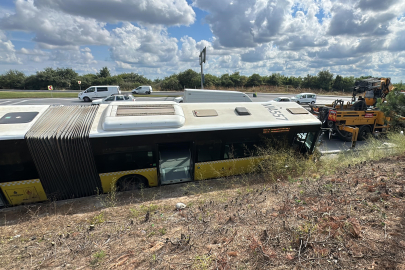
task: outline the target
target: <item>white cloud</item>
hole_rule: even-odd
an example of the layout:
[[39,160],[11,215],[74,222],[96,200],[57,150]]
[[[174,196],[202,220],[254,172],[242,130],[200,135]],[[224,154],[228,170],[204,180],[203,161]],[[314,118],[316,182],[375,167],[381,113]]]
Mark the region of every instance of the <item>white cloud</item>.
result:
[[177,25],[191,25],[195,20],[195,13],[191,6],[184,0],[161,0],[157,1],[145,0],[95,0],[45,0],[35,0],[34,4],[41,8],[50,8],[74,15],[93,18],[99,21],[116,23],[122,21],[134,22],[152,24]]
[[0,19],[0,28],[6,30],[33,32],[35,34],[34,41],[49,46],[57,47],[58,46],[75,46],[97,44],[108,44],[110,41],[110,33],[104,28],[105,23],[99,22],[94,19],[86,19],[82,17],[74,16],[59,12],[46,7],[36,7],[33,0],[18,0],[15,2],[16,8],[16,13],[7,15]]
[[140,67],[158,67],[167,63],[177,63],[177,56],[176,56],[178,48],[177,43],[177,39],[168,36],[165,28],[157,26],[152,26],[148,28],[140,27],[135,26],[129,23],[124,23],[122,27],[113,30],[113,40],[111,47],[112,58],[117,61],[130,64],[135,64]]
[[[0,63],[7,63],[7,68],[23,63],[25,69],[30,67],[34,70],[40,67],[71,67],[80,72],[97,72],[102,66],[108,66],[112,72],[136,72],[151,78],[162,77],[188,69],[199,70],[198,54],[207,46],[207,62],[204,66],[204,72],[218,75],[238,71],[246,76],[255,73],[266,75],[276,72],[295,76],[318,73],[321,69],[328,69],[336,74],[356,76],[374,74],[399,78],[405,69],[405,1],[399,0],[195,0],[191,6],[205,10],[209,15],[200,22],[195,22],[196,14],[186,0],[68,0],[15,0],[15,9],[0,9]],[[173,38],[167,28],[173,25],[188,25],[192,31],[196,23],[207,23],[214,36],[196,40],[197,34]],[[23,48],[19,47],[13,31],[27,32],[33,38],[32,43]],[[92,45],[104,46],[102,50],[91,51]],[[107,46],[110,55],[100,55]],[[99,61],[103,58],[112,60]]]
[[10,40],[8,40],[5,34],[1,31],[0,32],[0,63],[13,64],[22,64],[21,59],[16,56],[16,51],[13,44]]
[[115,62],[119,68],[124,69],[132,69],[132,66],[130,64],[124,63],[120,61],[115,61]]
[[70,65],[78,63],[83,64],[94,64],[98,63],[95,61],[91,51],[82,51],[79,49],[75,49],[77,50],[54,50],[50,53],[49,58],[50,61],[53,61],[58,63],[59,65],[64,66],[68,63]]

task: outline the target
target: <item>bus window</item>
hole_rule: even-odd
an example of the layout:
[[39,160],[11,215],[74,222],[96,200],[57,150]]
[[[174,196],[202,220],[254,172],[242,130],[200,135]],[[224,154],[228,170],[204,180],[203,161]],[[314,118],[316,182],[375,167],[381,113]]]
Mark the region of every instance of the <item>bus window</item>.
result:
[[230,159],[239,158],[250,157],[256,155],[257,149],[257,148],[254,142],[246,142],[242,143],[229,143],[225,145],[224,154],[224,159]]
[[221,141],[210,141],[208,142],[204,142],[198,143],[196,147],[197,149],[197,162],[204,162],[220,160],[221,158],[221,148],[222,144]]
[[113,153],[105,155],[97,156],[96,158],[96,162],[101,170],[107,172],[113,172],[139,169],[156,167],[156,163],[154,161],[154,156],[152,151],[138,151],[134,152]]
[[1,177],[0,182],[5,182],[21,180],[28,180],[38,178],[38,173],[35,167],[34,163],[32,159],[25,141],[21,140],[17,140],[13,141],[0,141],[0,147],[1,151],[0,160],[0,175]]
[[311,145],[312,146],[315,139],[316,139],[315,137],[316,133],[314,132],[309,132],[307,137],[305,141],[305,144],[308,149],[311,149]]
[[316,132],[309,132],[307,133],[297,133],[294,139],[293,145],[295,149],[303,153],[309,152],[310,151],[315,139],[316,139]]

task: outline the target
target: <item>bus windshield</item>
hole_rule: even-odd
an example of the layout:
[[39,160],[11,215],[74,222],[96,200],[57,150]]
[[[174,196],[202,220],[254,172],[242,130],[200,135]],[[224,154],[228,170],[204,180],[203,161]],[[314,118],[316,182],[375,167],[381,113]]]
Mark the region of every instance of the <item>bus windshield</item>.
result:
[[297,133],[295,138],[293,142],[293,146],[298,150],[303,153],[312,152],[312,150],[314,147],[314,143],[316,139],[316,132],[309,132],[307,133]]

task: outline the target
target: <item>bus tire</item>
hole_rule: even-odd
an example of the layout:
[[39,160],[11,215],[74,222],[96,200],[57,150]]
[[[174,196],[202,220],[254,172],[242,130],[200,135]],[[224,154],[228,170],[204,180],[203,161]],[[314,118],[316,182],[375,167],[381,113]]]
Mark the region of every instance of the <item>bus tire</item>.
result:
[[118,180],[116,184],[118,192],[119,191],[123,191],[138,190],[144,188],[149,187],[148,182],[146,178],[140,175],[136,175],[132,174],[133,175],[126,175],[122,177]]
[[366,140],[371,134],[371,129],[369,125],[364,125],[359,128],[358,139],[360,141]]

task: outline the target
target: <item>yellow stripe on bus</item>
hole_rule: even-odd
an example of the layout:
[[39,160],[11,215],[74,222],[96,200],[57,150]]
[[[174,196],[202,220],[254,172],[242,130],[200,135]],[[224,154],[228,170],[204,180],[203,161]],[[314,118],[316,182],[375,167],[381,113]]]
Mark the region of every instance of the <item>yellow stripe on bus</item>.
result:
[[151,186],[157,186],[158,184],[157,169],[155,168],[147,168],[149,169],[144,169],[125,171],[106,173],[99,174],[100,177],[103,190],[104,193],[112,191],[111,190],[111,184],[116,181],[123,176],[132,174],[136,174],[144,176],[148,181],[150,187]]
[[197,163],[195,165],[195,172],[194,179],[197,180],[209,179],[242,174],[253,172],[257,167],[257,166],[264,157],[251,157],[249,158],[244,158],[224,160],[207,162]]
[[10,182],[0,183],[0,186],[9,203],[12,205],[16,205],[24,203],[29,203],[48,200],[41,183],[39,179],[31,179],[33,180],[16,181]]

